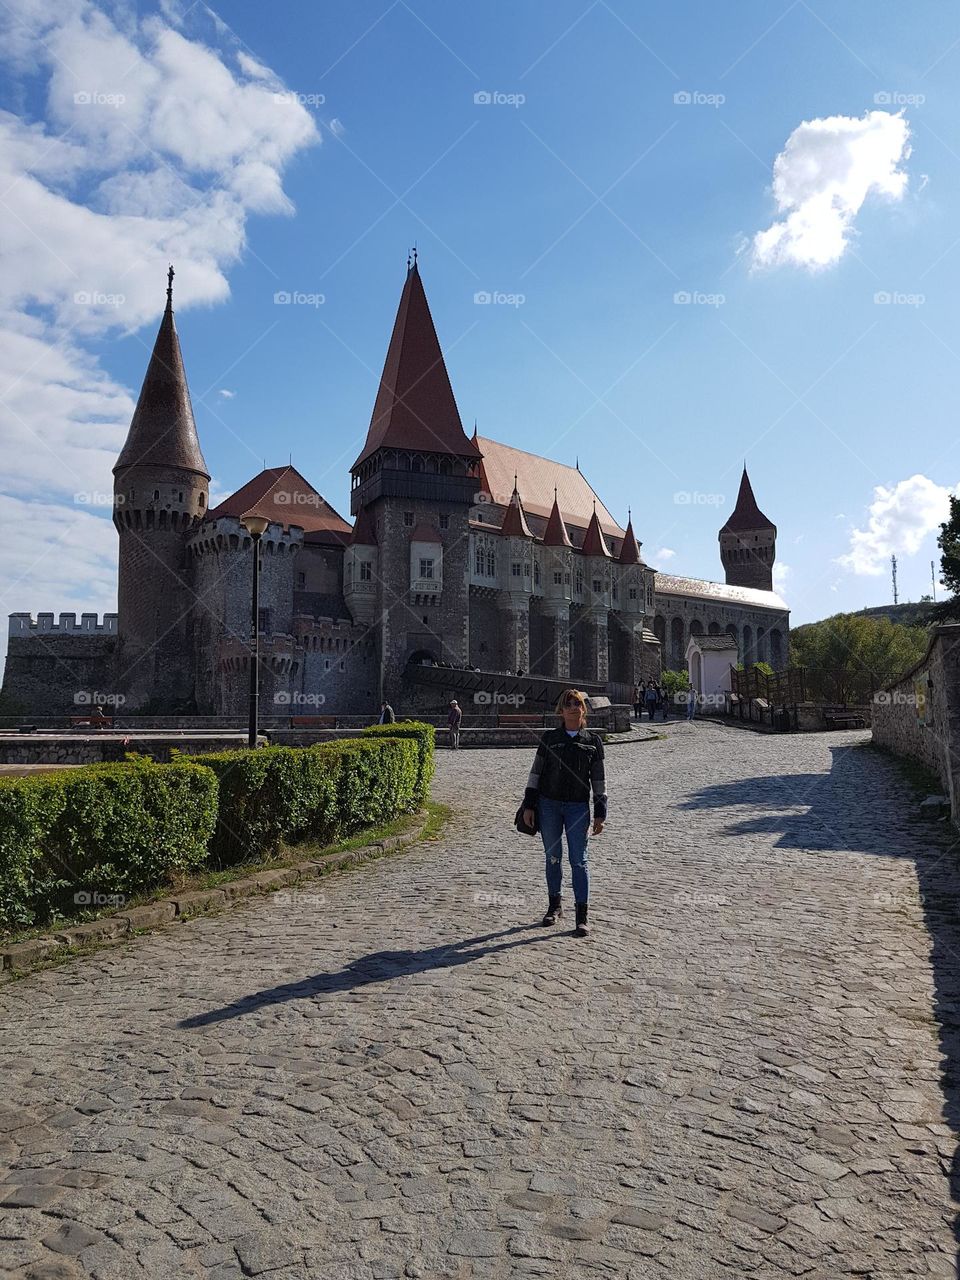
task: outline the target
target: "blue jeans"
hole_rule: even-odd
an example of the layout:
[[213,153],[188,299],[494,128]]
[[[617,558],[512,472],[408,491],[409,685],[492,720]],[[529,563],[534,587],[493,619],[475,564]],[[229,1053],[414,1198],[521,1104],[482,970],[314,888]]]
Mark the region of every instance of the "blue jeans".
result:
[[544,843],[547,890],[551,897],[560,896],[562,887],[563,832],[566,831],[575,902],[587,903],[589,890],[587,849],[590,815],[589,804],[585,802],[558,801],[541,796],[538,805],[540,831]]

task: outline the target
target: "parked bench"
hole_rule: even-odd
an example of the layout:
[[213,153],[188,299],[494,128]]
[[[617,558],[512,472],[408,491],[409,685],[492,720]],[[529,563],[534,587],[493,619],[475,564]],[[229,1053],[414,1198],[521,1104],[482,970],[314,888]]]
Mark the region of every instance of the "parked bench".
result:
[[105,728],[113,728],[113,717],[108,717],[104,715],[99,715],[89,714],[84,716],[71,716],[70,719],[71,728],[86,726]]
[[289,726],[293,729],[334,729],[338,727],[336,715],[308,715],[306,716],[291,716]]
[[841,706],[823,706],[823,717],[825,725],[832,728],[862,728],[866,727],[865,719],[861,713],[849,710]]
[[543,719],[541,714],[497,714],[497,727],[542,727]]

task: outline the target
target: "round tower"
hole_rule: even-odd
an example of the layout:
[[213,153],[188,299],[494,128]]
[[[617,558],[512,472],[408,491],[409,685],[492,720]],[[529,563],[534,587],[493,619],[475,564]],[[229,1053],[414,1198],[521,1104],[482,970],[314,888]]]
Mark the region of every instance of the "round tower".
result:
[[166,306],[126,441],[114,468],[114,523],[120,538],[118,596],[120,651],[118,680],[131,708],[150,702],[176,709],[189,706],[193,699],[193,631],[194,601],[186,546],[189,533],[206,515],[210,477],[200,447],[172,307],[173,267],[169,268]]
[[769,591],[773,589],[773,567],[775,559],[776,527],[760,510],[756,502],[747,472],[744,465],[736,506],[730,517],[719,532],[720,554],[727,584]]

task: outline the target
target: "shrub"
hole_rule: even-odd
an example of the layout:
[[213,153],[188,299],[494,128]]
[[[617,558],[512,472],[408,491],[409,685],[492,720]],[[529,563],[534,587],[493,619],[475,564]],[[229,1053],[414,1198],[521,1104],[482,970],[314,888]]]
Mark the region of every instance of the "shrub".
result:
[[370,726],[363,731],[365,736],[380,736],[392,738],[411,738],[417,743],[418,759],[418,772],[414,798],[416,807],[422,806],[428,795],[430,781],[435,770],[435,727],[429,724],[413,721],[404,721],[391,724]]
[[213,860],[222,866],[274,855],[282,844],[294,844],[309,840],[325,843],[416,807],[415,795],[418,777],[418,757],[415,742],[351,740],[337,740],[307,748],[274,747],[221,752],[191,758],[215,771],[220,786],[220,811],[212,848]]
[[330,767],[309,750],[279,747],[240,749],[191,757],[192,761],[215,772],[219,785],[219,813],[211,848],[212,858],[220,867],[274,854],[282,842],[295,843],[311,838],[324,841],[334,838],[337,827],[335,779]]
[[25,927],[56,914],[76,910],[76,894],[132,895],[156,887],[173,873],[190,871],[204,862],[217,815],[217,780],[212,773],[186,761],[169,764],[140,761],[117,764],[101,764],[32,777],[0,779],[0,926],[7,930]]

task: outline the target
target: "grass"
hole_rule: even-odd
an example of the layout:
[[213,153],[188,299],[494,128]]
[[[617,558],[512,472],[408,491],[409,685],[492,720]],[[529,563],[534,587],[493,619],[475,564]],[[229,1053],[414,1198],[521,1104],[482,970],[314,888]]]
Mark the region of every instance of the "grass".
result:
[[[389,822],[369,827],[342,841],[326,845],[311,843],[282,847],[276,856],[256,861],[249,861],[221,870],[204,870],[192,876],[177,876],[149,892],[129,897],[121,907],[106,907],[53,918],[44,923],[3,935],[0,941],[5,946],[45,936],[61,928],[74,926],[113,915],[169,897],[173,894],[212,889],[263,871],[279,869],[312,858],[321,858],[363,847],[408,832],[419,820],[417,814],[406,814]],[[423,807],[429,815],[420,840],[437,840],[452,811],[446,806],[428,800]],[[93,942],[66,948],[61,958],[95,949],[105,943]]]

